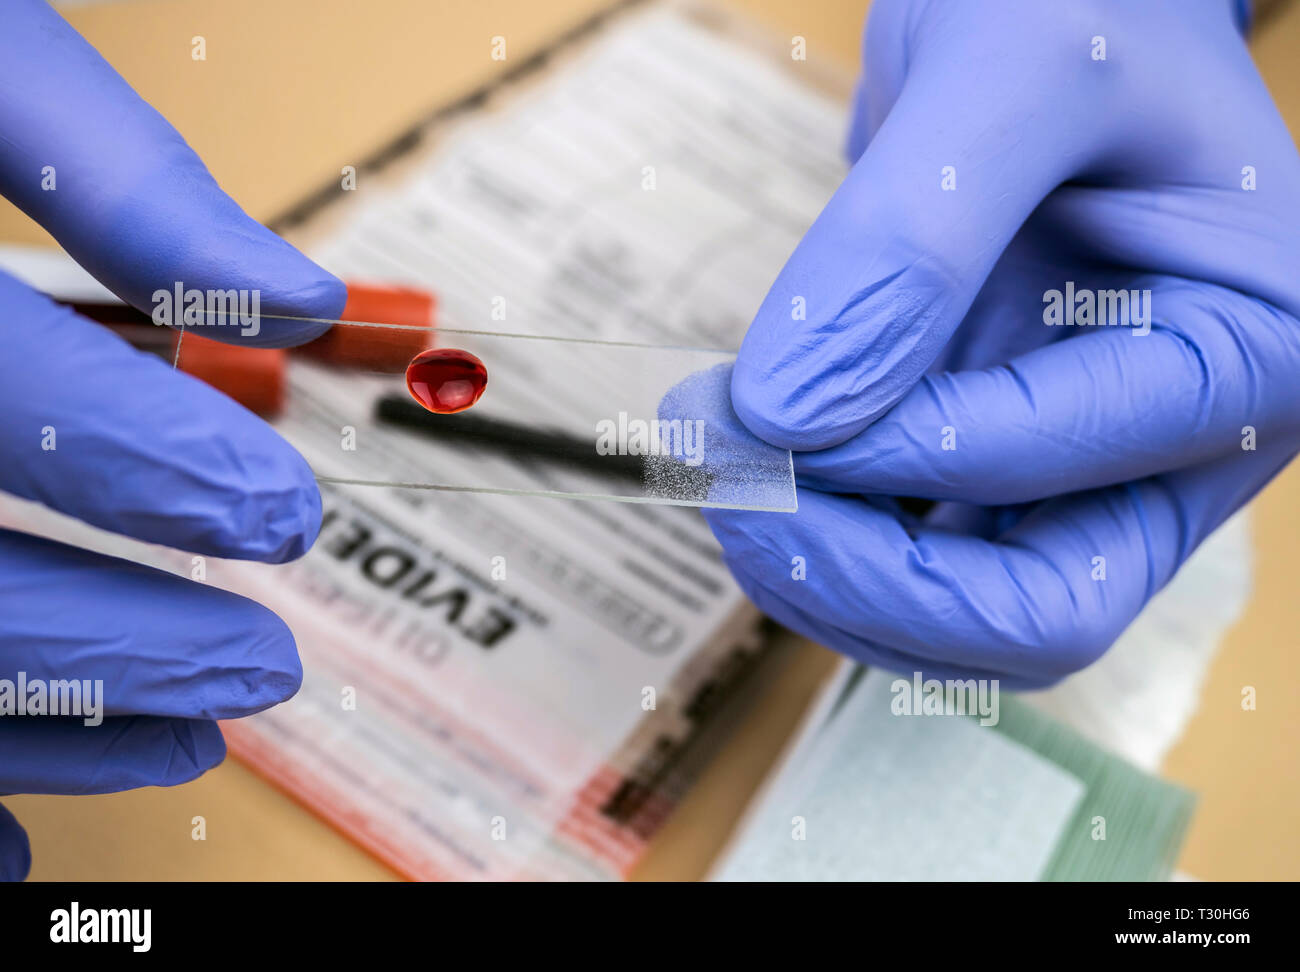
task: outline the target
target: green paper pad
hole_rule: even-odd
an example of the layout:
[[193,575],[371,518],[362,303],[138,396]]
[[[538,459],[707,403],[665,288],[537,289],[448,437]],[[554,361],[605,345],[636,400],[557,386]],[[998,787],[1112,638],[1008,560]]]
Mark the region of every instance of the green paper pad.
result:
[[[890,710],[896,675],[858,669],[828,686],[820,711],[750,812],[713,875],[719,880],[1161,880],[1169,877],[1189,823],[1195,798],[1185,789],[1150,776],[1016,698],[1002,694],[996,726],[981,726],[976,716],[895,716]],[[1095,817],[1105,817],[1105,840],[1094,839]]]
[[[1003,698],[998,731],[1054,763],[1084,783],[1086,791],[1065,828],[1041,879],[1052,881],[1143,881],[1166,880],[1170,877],[1193,813],[1196,796],[1183,787],[1149,775],[1089,742],[1074,731],[1016,698]],[[1092,839],[1094,816],[1106,818],[1106,841]]]

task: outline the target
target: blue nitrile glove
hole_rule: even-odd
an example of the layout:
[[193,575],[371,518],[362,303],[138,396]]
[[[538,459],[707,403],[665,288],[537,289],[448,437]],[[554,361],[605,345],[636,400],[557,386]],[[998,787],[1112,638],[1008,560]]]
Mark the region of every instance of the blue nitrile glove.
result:
[[[1210,532],[1278,473],[1300,446],[1300,160],[1243,43],[1237,5],[1226,0],[923,2],[877,0],[865,36],[865,65],[850,138],[851,172],[782,271],[746,337],[731,383],[735,411],[757,435],[793,449],[801,490],[798,515],[707,512],[736,578],[767,614],[848,655],[898,671],[1002,678],[1010,688],[1047,685],[1097,659]],[[1086,289],[1151,290],[1149,335],[1138,326],[1047,326],[1045,294]],[[885,495],[945,500],[920,522],[899,511]]]
[[[277,562],[301,555],[318,533],[321,499],[307,464],[263,422],[226,397],[0,273],[0,488],[118,533],[202,554]],[[158,571],[11,531],[0,531],[0,680],[103,680],[103,724],[88,727],[80,717],[0,716],[0,793],[91,793],[189,781],[223,759],[224,745],[215,720],[251,714],[293,695],[302,675],[292,636],[280,619],[250,600]],[[0,32],[0,191],[44,225],[68,251],[115,292],[148,311],[153,290],[174,286],[260,289],[264,312],[334,318],[346,299],[343,285],[245,214],[222,192],[176,131],[148,105],[50,8],[36,0],[7,0]],[[26,837],[12,816],[0,808],[0,878],[22,878],[30,864]],[[292,343],[314,334],[315,326],[279,321],[264,328],[258,342]],[[241,340],[236,328],[212,328],[212,337]]]

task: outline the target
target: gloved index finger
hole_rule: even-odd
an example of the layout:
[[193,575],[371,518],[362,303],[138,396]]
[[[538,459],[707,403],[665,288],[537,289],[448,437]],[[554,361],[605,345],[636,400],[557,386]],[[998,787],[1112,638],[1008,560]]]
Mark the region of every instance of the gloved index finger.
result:
[[875,137],[780,273],[747,334],[734,373],[732,391],[736,412],[754,433],[775,444],[797,450],[823,449],[852,437],[891,407],[929,367],[962,319],[1003,250],[1039,202],[1089,157],[1092,128],[1075,125],[1079,85],[1060,64],[1056,50],[1016,44],[1025,31],[1003,21],[1014,15],[996,4],[943,6],[945,22],[909,53],[909,71],[899,96]]
[[48,230],[79,263],[123,299],[146,312],[155,308],[155,294],[235,291],[250,307],[256,293],[259,326],[207,327],[203,332],[219,339],[268,346],[302,343],[321,333],[326,326],[276,316],[337,318],[345,302],[345,287],[339,281],[250,217],[222,190],[178,132],[147,104],[79,34],[42,0],[8,0],[0,46],[0,191]]

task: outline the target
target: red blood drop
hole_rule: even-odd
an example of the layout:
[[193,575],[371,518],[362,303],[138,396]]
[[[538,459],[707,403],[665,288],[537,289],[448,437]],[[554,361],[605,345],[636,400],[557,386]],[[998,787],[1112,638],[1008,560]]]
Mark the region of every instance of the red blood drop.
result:
[[481,360],[471,353],[457,349],[434,348],[426,350],[412,359],[406,369],[407,388],[414,399],[431,412],[446,414],[462,411],[474,405],[482,395],[487,383],[487,369]]

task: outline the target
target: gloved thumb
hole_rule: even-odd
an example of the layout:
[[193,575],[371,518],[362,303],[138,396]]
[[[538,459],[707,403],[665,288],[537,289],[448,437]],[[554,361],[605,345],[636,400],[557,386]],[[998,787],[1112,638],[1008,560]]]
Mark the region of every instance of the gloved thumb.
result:
[[746,336],[733,376],[732,395],[736,413],[758,437],[795,451],[832,447],[860,432],[909,390],[942,350],[1006,246],[1041,200],[1090,159],[1089,128],[1077,124],[1086,90],[1094,90],[1085,45],[1074,52],[1072,67],[1053,46],[1026,44],[1023,24],[1003,24],[998,5],[944,5],[944,21],[906,50],[907,70],[897,97],[865,151],[778,276]]
[[[344,284],[246,214],[221,188],[180,134],[136,93],[58,13],[39,0],[13,0],[5,5],[5,28],[0,33],[0,192],[43,225],[73,258],[122,299],[149,313],[158,292],[228,290],[256,293],[264,325],[255,336],[230,327],[206,329],[210,337],[264,345],[296,344],[319,335],[326,326],[289,318],[332,318],[341,313],[346,297]],[[248,132],[231,136],[249,140]]]

